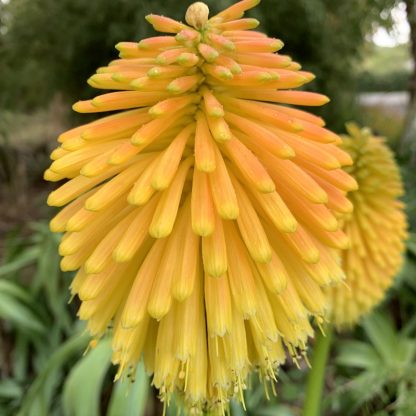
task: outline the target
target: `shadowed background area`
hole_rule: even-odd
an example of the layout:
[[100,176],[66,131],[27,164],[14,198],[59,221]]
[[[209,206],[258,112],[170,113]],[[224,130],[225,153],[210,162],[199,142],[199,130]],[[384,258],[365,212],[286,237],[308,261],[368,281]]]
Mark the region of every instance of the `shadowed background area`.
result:
[[[114,385],[108,342],[104,342],[89,355],[81,357],[88,344],[83,325],[76,322],[77,300],[67,306],[70,274],[59,272],[58,238],[49,232],[47,222],[55,210],[45,206],[46,195],[54,186],[43,181],[42,175],[49,163],[49,154],[59,133],[81,121],[86,122],[94,117],[74,114],[71,103],[96,95],[86,82],[95,69],[118,57],[114,45],[120,41],[136,41],[155,34],[143,17],[151,12],[183,20],[183,12],[190,2],[182,0],[0,0],[0,381],[0,416],[27,415],[119,416],[160,414],[160,407],[141,367],[137,369],[137,382],[131,387],[129,381]],[[353,119],[386,137],[400,164],[407,191],[405,199],[411,230],[405,266],[383,305],[358,328],[337,340],[327,373],[326,385],[331,393],[325,398],[326,415],[414,415],[416,407],[414,376],[416,369],[416,214],[416,122],[416,78],[414,67],[416,56],[416,2],[392,0],[262,0],[261,5],[249,14],[262,22],[259,29],[285,42],[282,53],[290,55],[317,76],[306,88],[329,95],[332,102],[315,112],[324,117],[331,129],[343,134],[345,122]],[[248,415],[300,415],[305,385],[306,364],[299,369],[289,365],[281,372],[277,398],[263,400],[263,386],[253,378],[253,389],[246,394]],[[228,0],[206,0],[213,14],[234,2]],[[242,411],[238,405],[232,404],[232,415],[241,415]],[[168,414],[176,414],[174,403]]]

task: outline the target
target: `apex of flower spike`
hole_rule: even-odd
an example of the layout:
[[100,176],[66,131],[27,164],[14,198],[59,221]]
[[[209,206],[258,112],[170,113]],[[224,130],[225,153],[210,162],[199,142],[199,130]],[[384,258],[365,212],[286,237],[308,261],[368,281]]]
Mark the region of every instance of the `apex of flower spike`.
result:
[[189,6],[187,10],[185,15],[185,19],[188,24],[196,29],[202,29],[208,20],[209,12],[209,8],[205,3],[201,2],[195,2]]

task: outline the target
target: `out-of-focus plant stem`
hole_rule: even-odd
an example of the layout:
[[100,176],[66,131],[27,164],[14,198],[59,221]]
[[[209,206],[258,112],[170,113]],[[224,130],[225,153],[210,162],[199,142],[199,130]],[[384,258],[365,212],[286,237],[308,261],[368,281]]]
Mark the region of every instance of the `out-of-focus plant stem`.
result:
[[332,337],[332,328],[327,326],[325,335],[317,330],[317,334],[312,358],[311,369],[308,375],[306,394],[302,416],[318,416],[322,415],[321,409],[322,395],[325,377],[325,370],[330,349]]

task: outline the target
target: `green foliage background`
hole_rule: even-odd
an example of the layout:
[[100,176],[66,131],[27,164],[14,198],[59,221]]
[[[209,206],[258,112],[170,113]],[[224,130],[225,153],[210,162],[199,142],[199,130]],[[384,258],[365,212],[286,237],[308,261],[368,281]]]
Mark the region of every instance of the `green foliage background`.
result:
[[[2,4],[0,10],[3,34],[0,38],[0,74],[0,91],[0,108],[32,110],[47,103],[58,92],[63,93],[70,101],[91,96],[92,92],[86,85],[86,80],[97,68],[115,57],[114,45],[121,40],[138,40],[152,34],[152,29],[144,20],[145,15],[153,11],[182,20],[185,8],[191,3],[186,0],[91,0],[12,0],[7,4]],[[293,0],[287,1],[263,0],[260,7],[250,13],[262,22],[261,29],[285,42],[286,46],[283,51],[301,63],[305,69],[313,72],[318,79],[309,87],[331,96],[333,105],[324,109],[323,114],[332,127],[341,129],[345,121],[353,117],[353,102],[357,71],[356,66],[364,44],[365,36],[374,24],[390,25],[389,17],[381,18],[380,11],[391,8],[398,0]],[[213,13],[232,3],[232,0],[206,0]]]

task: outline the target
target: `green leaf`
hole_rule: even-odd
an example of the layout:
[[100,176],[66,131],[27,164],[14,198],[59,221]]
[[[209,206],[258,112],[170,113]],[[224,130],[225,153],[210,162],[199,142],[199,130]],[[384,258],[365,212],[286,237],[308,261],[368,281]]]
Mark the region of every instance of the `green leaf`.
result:
[[410,336],[415,332],[416,326],[416,315],[413,315],[405,324],[401,331],[401,333],[405,336]]
[[[379,402],[386,403],[388,400],[383,390],[388,380],[388,374],[382,371],[376,371],[370,372],[366,371],[356,377],[351,381],[350,388],[354,396],[353,409],[356,410],[366,402],[369,402],[377,397],[379,398]],[[352,414],[356,414],[353,411]]]
[[372,346],[360,341],[343,341],[340,346],[340,350],[336,359],[336,362],[341,365],[351,367],[366,369],[368,369],[376,367],[382,363],[380,358]]
[[380,355],[386,362],[390,362],[396,351],[398,339],[397,335],[389,318],[378,313],[374,312],[363,320],[362,324],[368,337],[375,348]]
[[4,276],[17,271],[27,266],[36,261],[36,260],[41,253],[40,247],[34,246],[36,247],[31,247],[25,250],[17,256],[17,258],[12,261],[5,263],[7,264],[0,265],[0,276]]
[[16,380],[9,378],[10,379],[5,379],[0,381],[0,398],[7,399],[12,399],[19,398],[22,394],[23,392],[21,386],[16,381]]
[[20,285],[12,281],[4,279],[0,279],[0,293],[7,294],[12,297],[17,299],[27,304],[30,304],[34,302],[33,298],[27,290]]
[[409,379],[410,383],[403,379],[398,385],[397,390],[397,397],[394,408],[395,408],[395,416],[406,416],[413,415],[416,407],[416,389],[413,383],[413,379]]
[[258,382],[256,376],[252,375],[251,378],[250,383],[251,381],[253,388],[249,391],[245,391],[244,395],[247,408],[250,409],[256,409],[260,405],[262,400],[263,400],[265,395],[264,392],[264,386],[263,384]]
[[292,411],[290,407],[283,405],[276,405],[274,406],[270,406],[257,410],[255,414],[258,416],[277,416],[275,415],[284,416],[295,416],[296,413]]
[[9,322],[18,328],[24,331],[37,333],[40,334],[44,333],[46,329],[42,322],[29,307],[22,303],[15,297],[7,293],[0,292],[0,317]]
[[89,352],[74,366],[66,380],[63,393],[63,402],[64,414],[67,416],[99,416],[99,407],[101,391],[103,380],[110,364],[111,352],[110,339],[100,341],[97,347]]
[[245,416],[246,414],[247,413],[243,410],[242,405],[234,400],[231,400],[230,405],[231,412],[231,416]]
[[43,286],[50,287],[48,286],[56,287],[59,281],[59,266],[58,245],[48,234],[40,244],[41,252],[37,259],[37,268],[36,273],[33,279],[32,286],[36,292]]
[[180,416],[181,409],[180,411],[181,405],[181,400],[177,395],[173,394],[169,403],[169,407],[168,405],[165,410],[166,412],[166,416],[178,416],[178,413]]
[[113,391],[110,402],[107,416],[144,416],[146,405],[149,393],[149,382],[148,377],[145,372],[144,366],[141,361],[137,368],[134,383],[127,379],[117,382]]
[[13,362],[12,360],[13,368],[13,374],[15,378],[20,381],[24,381],[27,379],[29,371],[29,362],[31,354],[34,354],[30,350],[29,339],[32,340],[32,337],[28,337],[25,333],[21,332],[17,332],[16,335],[14,348],[13,355]]
[[57,384],[59,372],[64,364],[66,364],[75,354],[79,354],[86,347],[89,337],[86,333],[77,333],[64,343],[51,355],[50,359],[43,369],[38,375],[30,387],[24,398],[21,408],[17,416],[31,416],[48,415],[53,395]]
[[416,233],[410,233],[407,242],[407,247],[410,252],[415,256],[416,256]]
[[404,264],[396,280],[397,280],[398,284],[404,282],[406,283],[415,290],[416,290],[416,278],[415,280],[416,272],[416,261],[409,255],[405,255],[404,260]]

